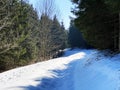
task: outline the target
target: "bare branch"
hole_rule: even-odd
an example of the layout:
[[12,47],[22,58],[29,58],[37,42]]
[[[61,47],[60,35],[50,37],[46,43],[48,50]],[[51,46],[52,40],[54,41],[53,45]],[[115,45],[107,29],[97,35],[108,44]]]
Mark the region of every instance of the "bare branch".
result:
[[55,16],[53,15],[59,16],[59,11],[55,3],[55,0],[43,0],[36,5],[38,5],[38,9],[39,15],[40,16],[43,14],[49,17],[49,18],[53,18]]

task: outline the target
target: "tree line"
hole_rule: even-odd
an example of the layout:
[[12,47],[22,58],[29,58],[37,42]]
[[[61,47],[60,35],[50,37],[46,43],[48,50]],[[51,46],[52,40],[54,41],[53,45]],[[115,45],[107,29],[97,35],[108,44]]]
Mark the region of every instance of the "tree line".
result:
[[105,49],[109,49],[115,51],[120,51],[120,0],[87,0],[71,0],[75,6],[72,10],[72,13],[77,16],[76,17],[74,20],[74,23],[76,27],[80,30],[83,36],[89,45],[93,46],[93,47],[101,50]]
[[84,39],[81,32],[80,31],[75,25],[74,23],[74,19],[71,19],[69,30],[68,35],[68,43],[71,48],[78,48],[85,49],[90,48],[90,47]]
[[[36,62],[41,61],[48,59],[50,59],[57,50],[66,48],[67,42],[67,33],[65,30],[63,23],[59,23],[59,22],[55,14],[54,14],[52,18],[51,18],[49,10],[53,11],[51,10],[54,8],[51,8],[52,3],[51,0],[44,0],[44,4],[47,5],[47,12],[39,12],[39,14],[38,13],[36,9],[34,9],[32,5],[31,5],[27,2],[23,0],[0,0],[0,72],[6,70],[20,66],[25,65]],[[43,7],[39,9],[41,10],[40,11],[45,8]],[[51,3],[50,7],[49,8],[50,1]],[[39,15],[40,13],[41,15],[40,17]]]

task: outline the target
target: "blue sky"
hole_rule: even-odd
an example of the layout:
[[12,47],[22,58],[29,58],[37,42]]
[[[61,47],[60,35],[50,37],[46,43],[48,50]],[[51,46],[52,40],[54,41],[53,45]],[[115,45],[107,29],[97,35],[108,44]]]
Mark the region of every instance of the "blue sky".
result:
[[[55,0],[56,4],[57,8],[58,7],[60,11],[60,15],[59,20],[60,22],[63,21],[66,29],[69,28],[70,19],[69,16],[73,16],[73,14],[71,12],[71,7],[73,6],[70,0]],[[32,2],[33,6],[36,6],[38,0],[29,0],[31,4]]]
[[60,10],[61,14],[61,18],[63,21],[66,28],[70,27],[69,26],[70,20],[69,16],[73,16],[71,12],[72,4],[70,0],[56,0],[56,4],[57,4]]

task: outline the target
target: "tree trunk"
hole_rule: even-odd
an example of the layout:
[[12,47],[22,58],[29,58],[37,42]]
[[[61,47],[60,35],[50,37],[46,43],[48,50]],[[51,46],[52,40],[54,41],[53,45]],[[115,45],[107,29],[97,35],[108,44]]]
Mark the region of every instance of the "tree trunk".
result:
[[118,43],[119,47],[118,45],[119,48],[119,52],[120,50],[120,12],[119,15],[119,45]]
[[114,25],[113,23],[114,31],[114,51],[116,51],[118,45],[117,42],[118,39],[117,36],[116,30],[117,31],[116,25],[117,26],[115,21],[116,17],[114,17]]

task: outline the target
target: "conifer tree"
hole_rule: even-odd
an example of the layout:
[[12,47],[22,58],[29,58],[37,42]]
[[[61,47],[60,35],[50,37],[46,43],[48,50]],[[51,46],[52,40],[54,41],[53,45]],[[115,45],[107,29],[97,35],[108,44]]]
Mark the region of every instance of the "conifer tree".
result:
[[[0,11],[0,71],[10,69],[18,66],[25,65],[30,62],[33,58],[35,58],[36,53],[34,52],[37,52],[36,47],[37,47],[36,44],[37,43],[36,36],[34,36],[37,31],[38,27],[36,23],[36,28],[32,28],[34,27],[35,20],[37,24],[39,21],[38,17],[36,13],[32,7],[31,9],[31,6],[22,0],[21,1],[15,0],[1,0],[0,2],[1,6]],[[36,20],[33,19],[30,12],[35,13],[34,18],[36,18]],[[31,26],[31,22],[33,22],[32,24]],[[31,31],[34,30],[36,31]]]
[[76,28],[73,21],[71,21],[71,22],[68,35],[68,41],[70,45],[71,48],[76,48],[74,47],[83,48],[87,48],[87,45],[85,41],[82,36],[81,32]]
[[111,24],[106,21],[108,21],[112,18],[110,16],[109,18],[110,12],[109,8],[106,4],[104,0],[80,0],[82,1],[78,0],[71,0],[78,5],[77,6],[77,7],[74,11],[73,9],[73,13],[78,17],[75,20],[75,24],[81,31],[84,37],[90,45],[91,45],[96,48],[101,49],[113,49],[114,45],[113,42],[114,44],[113,35],[113,31],[112,27],[113,28]]

